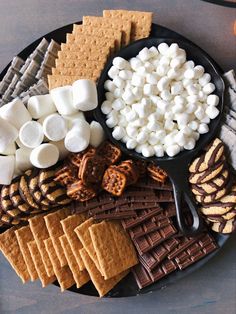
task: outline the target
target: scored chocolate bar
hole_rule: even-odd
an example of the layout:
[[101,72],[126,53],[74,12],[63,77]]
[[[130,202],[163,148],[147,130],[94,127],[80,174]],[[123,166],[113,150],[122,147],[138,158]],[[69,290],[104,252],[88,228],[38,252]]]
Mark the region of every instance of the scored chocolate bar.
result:
[[175,234],[176,234],[177,231],[173,224],[164,227],[160,229],[143,236],[136,239],[133,239],[133,242],[139,254],[142,255],[150,251],[155,247],[163,242]]
[[171,182],[169,180],[165,180],[167,181],[163,183],[159,182],[156,181],[151,178],[145,178],[147,179],[142,178],[142,180],[138,181],[135,186],[142,188],[148,189],[159,190],[163,190],[172,191],[173,189]]
[[96,214],[92,217],[95,219],[100,220],[104,220],[125,219],[130,217],[134,217],[138,214],[136,214],[136,211],[132,210],[122,210],[121,208],[117,207],[117,208],[110,210],[107,211],[99,214]]

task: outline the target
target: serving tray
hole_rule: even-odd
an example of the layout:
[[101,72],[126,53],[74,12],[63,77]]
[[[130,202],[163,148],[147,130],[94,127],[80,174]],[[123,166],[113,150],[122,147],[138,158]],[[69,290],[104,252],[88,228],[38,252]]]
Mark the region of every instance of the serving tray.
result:
[[[178,281],[180,279],[190,274],[201,267],[217,254],[224,245],[229,237],[229,235],[224,235],[216,233],[212,233],[219,247],[216,251],[208,255],[196,263],[181,271],[176,271],[172,273],[166,277],[155,283],[141,290],[140,291],[137,285],[132,274],[131,273],[126,277],[114,288],[107,294],[107,297],[126,297],[135,296],[141,294],[145,294],[160,289]],[[55,30],[43,36],[32,43],[19,53],[18,56],[25,60],[34,50],[41,41],[43,37],[48,40],[53,39],[59,43],[66,42],[66,34],[72,32],[73,24],[70,24]],[[170,38],[184,40],[188,42],[195,47],[201,50],[205,53],[214,65],[217,70],[223,73],[220,67],[208,54],[195,44],[186,38],[179,34],[167,28],[157,24],[153,23],[150,36],[164,38]],[[74,286],[68,290],[81,294],[92,296],[98,296],[97,292],[91,282],[78,289]],[[0,74],[0,81],[4,77],[10,64],[10,62]],[[0,232],[4,232],[5,228],[0,228]],[[81,21],[76,23],[77,24],[83,23]],[[54,285],[58,285],[56,281]]]

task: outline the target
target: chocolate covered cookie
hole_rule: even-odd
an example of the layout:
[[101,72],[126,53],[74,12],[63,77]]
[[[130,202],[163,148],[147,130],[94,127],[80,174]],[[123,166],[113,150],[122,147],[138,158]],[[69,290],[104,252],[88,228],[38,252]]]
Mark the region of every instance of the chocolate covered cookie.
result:
[[212,223],[211,228],[214,231],[218,233],[221,233],[226,234],[231,233],[236,231],[236,219],[234,218],[227,221],[221,222],[216,222]]
[[9,195],[14,207],[19,209],[22,214],[29,214],[31,211],[29,204],[24,201],[19,192],[19,186],[21,177],[16,177],[12,182],[9,187]]
[[201,172],[191,173],[191,174],[189,178],[189,182],[192,184],[202,184],[207,182],[215,178],[221,173],[223,172],[223,170],[226,166],[225,162],[225,158],[221,158],[223,159],[221,160],[210,168],[206,169],[206,170]]
[[40,205],[37,204],[33,198],[30,192],[29,185],[29,179],[33,171],[34,170],[27,170],[21,177],[19,185],[19,190],[20,194],[23,199],[31,208],[31,214],[33,210],[35,212],[41,211],[40,210]]

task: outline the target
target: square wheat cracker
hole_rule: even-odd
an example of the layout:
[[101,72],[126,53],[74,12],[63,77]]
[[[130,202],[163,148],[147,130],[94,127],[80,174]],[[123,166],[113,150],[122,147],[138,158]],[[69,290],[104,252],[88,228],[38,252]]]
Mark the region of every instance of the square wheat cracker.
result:
[[20,249],[27,267],[27,269],[30,275],[31,281],[34,281],[38,279],[39,277],[29,250],[27,243],[32,241],[35,239],[34,238],[29,226],[25,226],[18,229],[15,232]]
[[84,248],[80,250],[80,253],[85,265],[91,279],[100,296],[101,297],[108,293],[118,282],[128,274],[128,272],[126,271],[120,274],[115,277],[105,280],[101,274],[96,267],[96,266],[85,249]]
[[40,254],[39,250],[35,241],[32,241],[27,243],[30,253],[35,265],[39,278],[42,284],[42,287],[46,287],[48,285],[52,283],[56,280],[56,278],[53,274],[53,276],[48,276]]
[[76,287],[79,288],[89,281],[91,279],[90,278],[85,268],[83,271],[81,271],[77,262],[66,235],[64,235],[59,238],[65,254],[69,267],[71,271],[76,284]]
[[12,227],[0,235],[0,249],[17,274],[21,279],[23,283],[24,283],[30,280],[30,276],[22,254],[16,237],[15,232],[16,228]]
[[109,18],[93,16],[83,16],[83,25],[88,26],[90,26],[96,29],[102,28],[106,28],[111,29],[120,30],[122,33],[121,45],[123,46],[129,44],[130,40],[131,27],[131,23],[129,20],[125,20],[117,18]]
[[71,212],[71,208],[70,207],[66,207],[61,209],[47,215],[44,218],[48,231],[53,243],[56,252],[61,265],[62,266],[68,265],[59,239],[60,235],[61,236],[64,234],[60,221],[64,219],[68,216],[69,216]]
[[103,10],[103,16],[109,18],[117,18],[121,19],[130,20],[131,22],[131,31],[130,40],[133,41],[147,37],[150,35],[152,20],[153,13],[151,12],[132,11],[124,10]]
[[108,45],[102,47],[97,45],[94,45],[86,44],[82,46],[78,45],[74,43],[75,44],[63,44],[61,45],[62,49],[58,53],[58,59],[56,59],[56,61],[62,59],[71,59],[84,60],[101,61],[105,62],[110,54],[110,46]]
[[86,216],[83,214],[74,214],[76,215],[72,215],[61,221],[61,224],[64,232],[70,245],[71,249],[73,252],[77,262],[81,271],[85,269],[82,259],[80,255],[79,250],[83,248],[82,244],[74,230],[77,227],[81,224],[86,220]]
[[87,76],[88,78],[93,77],[99,77],[101,73],[101,70],[94,68],[90,68],[86,66],[87,67],[81,68],[83,67],[75,68],[53,68],[52,71],[52,75],[58,75],[75,76]]
[[102,274],[100,265],[99,264],[94,247],[92,241],[89,231],[89,227],[95,224],[95,220],[92,217],[81,224],[77,227],[74,230],[77,235],[83,246],[86,250],[92,260],[96,266],[96,267],[101,273]]
[[61,267],[61,264],[55,249],[54,244],[52,240],[52,238],[47,238],[49,239],[44,240],[45,245],[51,261],[53,266],[54,272],[61,288],[61,292],[69,288],[75,284],[75,281],[71,271],[68,265],[64,266]]
[[115,276],[123,271],[128,269],[137,264],[138,262],[137,256],[133,245],[128,235],[119,222],[109,222],[103,221],[89,227],[89,230],[92,241],[100,267],[105,279],[108,279]]
[[29,224],[31,231],[33,235],[42,259],[44,265],[48,276],[50,277],[54,275],[53,267],[47,252],[44,242],[44,240],[49,238],[49,235],[44,218],[45,215],[48,215],[46,214],[41,214],[43,215],[38,215],[29,219]]

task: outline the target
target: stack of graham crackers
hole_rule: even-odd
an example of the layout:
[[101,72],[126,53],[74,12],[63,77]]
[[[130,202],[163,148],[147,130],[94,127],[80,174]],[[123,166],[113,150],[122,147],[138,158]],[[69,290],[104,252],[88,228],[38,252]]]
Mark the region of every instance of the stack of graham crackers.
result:
[[69,288],[75,284],[79,288],[91,280],[96,288],[100,296],[107,294],[121,279],[127,275],[131,267],[138,263],[136,253],[132,243],[127,233],[118,222],[107,222],[103,221],[98,223],[91,218],[87,220],[85,214],[77,214],[71,215],[71,208],[63,208],[49,214],[42,214],[34,217],[29,220],[29,225],[19,228],[14,227],[6,231],[0,235],[0,248],[3,253],[24,283],[30,280],[34,281],[40,278],[43,288],[57,279],[62,291]]
[[85,78],[97,81],[108,57],[119,50],[123,46],[127,45],[131,42],[143,38],[148,37],[150,33],[152,20],[152,12],[145,12],[121,10],[103,10],[103,17],[91,16],[83,16],[83,25],[74,25],[72,34],[67,34],[66,43],[61,45],[61,51],[59,51],[55,67],[52,71],[52,75],[48,75],[49,90],[64,85],[70,85],[76,80]]

